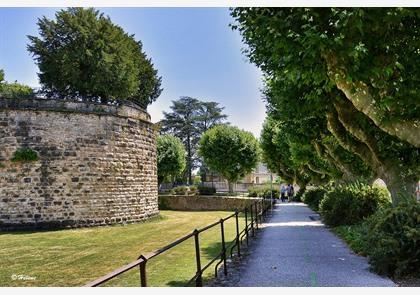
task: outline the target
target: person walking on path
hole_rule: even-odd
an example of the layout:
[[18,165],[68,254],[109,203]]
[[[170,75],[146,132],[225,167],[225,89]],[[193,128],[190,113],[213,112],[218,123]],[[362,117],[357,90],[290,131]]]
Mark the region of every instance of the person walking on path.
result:
[[294,188],[292,184],[289,184],[287,188],[288,202],[291,202],[293,198],[294,192]]
[[280,194],[281,192],[281,201],[284,202],[285,202],[285,199],[286,189],[284,185],[281,185]]

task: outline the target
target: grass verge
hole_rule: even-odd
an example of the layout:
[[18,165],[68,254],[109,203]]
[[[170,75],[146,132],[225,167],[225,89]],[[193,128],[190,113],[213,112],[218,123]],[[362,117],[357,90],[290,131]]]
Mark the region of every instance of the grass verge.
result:
[[[160,248],[197,228],[203,227],[231,214],[232,212],[219,211],[203,212],[161,211],[160,217],[148,222],[126,225],[119,225],[103,227],[49,231],[25,232],[6,232],[0,234],[0,286],[81,286],[126,264],[135,260],[140,255]],[[195,273],[196,268],[195,263],[194,240],[190,239],[159,256],[150,260],[147,264],[148,286],[183,286]],[[202,267],[220,252],[220,225],[200,235]],[[120,277],[115,278],[108,282],[106,286],[139,286],[139,268],[135,268]],[[235,222],[233,218],[225,223],[226,242],[232,241],[235,236]],[[213,276],[214,272],[214,265],[204,273],[205,280]],[[36,279],[21,280],[19,276],[28,276]],[[241,217],[240,230],[245,226]]]

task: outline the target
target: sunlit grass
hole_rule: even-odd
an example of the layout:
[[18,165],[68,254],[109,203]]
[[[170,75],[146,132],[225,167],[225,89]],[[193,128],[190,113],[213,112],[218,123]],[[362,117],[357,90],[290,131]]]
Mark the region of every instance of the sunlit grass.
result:
[[[191,232],[196,228],[201,228],[233,213],[217,211],[203,212],[161,211],[160,217],[144,223],[91,228],[50,231],[4,233],[0,234],[0,286],[81,286],[124,265],[137,259],[139,255],[158,249]],[[147,264],[148,286],[180,286],[194,276],[196,270],[194,240],[190,239],[159,256],[150,260]],[[220,224],[200,236],[202,267],[220,252]],[[120,286],[139,286],[139,268],[135,268],[120,277],[112,279],[105,285]],[[236,233],[234,217],[225,223],[226,242],[232,241]],[[37,278],[33,280],[13,280],[12,275],[23,275]],[[214,275],[214,266],[211,266],[203,277],[208,278]],[[240,230],[244,227],[241,219]]]

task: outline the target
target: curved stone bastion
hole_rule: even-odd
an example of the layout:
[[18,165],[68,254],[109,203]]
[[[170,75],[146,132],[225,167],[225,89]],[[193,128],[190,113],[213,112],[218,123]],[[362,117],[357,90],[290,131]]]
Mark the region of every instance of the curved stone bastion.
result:
[[[147,112],[134,105],[123,104],[119,106],[49,99],[8,99],[0,98],[0,229],[44,228],[49,227],[74,227],[134,222],[146,219],[158,214],[157,174],[156,159],[156,132]],[[36,153],[36,159],[31,161],[16,159],[16,151]]]

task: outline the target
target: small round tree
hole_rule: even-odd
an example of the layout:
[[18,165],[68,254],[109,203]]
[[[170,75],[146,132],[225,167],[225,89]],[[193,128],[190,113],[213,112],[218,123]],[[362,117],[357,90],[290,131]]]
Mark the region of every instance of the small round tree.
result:
[[38,20],[39,33],[40,37],[28,36],[30,41],[28,49],[33,55],[39,67],[38,75],[44,91],[48,97],[61,98],[74,98],[87,101],[106,102],[118,100],[129,100],[145,107],[156,99],[161,93],[161,80],[151,62],[142,50],[142,43],[134,39],[133,35],[129,35],[120,27],[112,23],[110,19],[92,8],[69,8],[56,12],[56,20],[50,20],[45,17]]
[[202,156],[205,163],[209,168],[221,174],[229,182],[229,192],[233,193],[233,184],[252,170],[257,165],[259,157],[259,145],[252,133],[241,130],[236,127],[225,125],[220,125],[210,129],[203,134],[200,140],[199,147],[199,155]]
[[158,182],[159,184],[169,177],[174,177],[181,174],[184,170],[186,166],[186,152],[184,147],[181,141],[177,138],[173,136],[169,135],[161,135],[157,137],[157,156],[158,178]]

